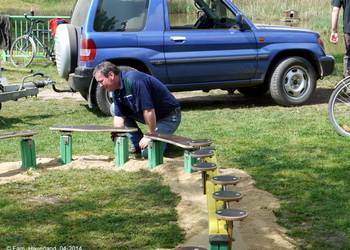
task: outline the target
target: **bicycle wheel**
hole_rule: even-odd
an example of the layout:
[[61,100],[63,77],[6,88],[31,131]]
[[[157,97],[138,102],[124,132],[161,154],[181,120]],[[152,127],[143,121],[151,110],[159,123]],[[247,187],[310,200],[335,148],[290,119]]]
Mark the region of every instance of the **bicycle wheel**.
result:
[[17,38],[14,42],[11,47],[10,54],[11,63],[16,67],[27,67],[32,61],[36,53],[36,47],[35,43],[33,39],[27,35],[25,35]]
[[328,113],[329,119],[332,125],[338,134],[346,137],[350,137],[350,78],[343,80],[343,82],[337,85],[336,89],[333,91],[328,104]]

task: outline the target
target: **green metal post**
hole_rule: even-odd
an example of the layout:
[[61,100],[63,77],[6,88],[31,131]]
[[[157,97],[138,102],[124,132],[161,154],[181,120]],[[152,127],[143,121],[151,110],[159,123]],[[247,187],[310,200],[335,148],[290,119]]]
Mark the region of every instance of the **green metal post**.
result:
[[192,165],[198,162],[198,159],[191,156],[191,152],[187,150],[184,153],[184,171],[185,173],[189,173],[189,174],[193,172],[192,169]]
[[151,169],[155,168],[158,164],[159,165],[163,163],[163,156],[164,146],[162,142],[158,141],[151,141],[148,146],[148,167]]
[[21,167],[24,169],[27,169],[31,167],[36,168],[36,158],[35,145],[34,140],[26,138],[27,139],[22,139],[20,143],[21,155],[22,163]]
[[227,243],[221,242],[223,243],[210,243],[209,250],[229,250],[229,247]]
[[211,244],[210,242],[209,250],[217,250],[221,249],[219,248],[220,246],[216,244]]
[[70,134],[62,134],[60,138],[60,159],[63,164],[67,164],[71,162],[72,160],[72,135]]
[[115,137],[115,146],[114,150],[115,154],[115,163],[118,167],[122,167],[128,159],[128,138],[125,136],[118,136],[120,137]]

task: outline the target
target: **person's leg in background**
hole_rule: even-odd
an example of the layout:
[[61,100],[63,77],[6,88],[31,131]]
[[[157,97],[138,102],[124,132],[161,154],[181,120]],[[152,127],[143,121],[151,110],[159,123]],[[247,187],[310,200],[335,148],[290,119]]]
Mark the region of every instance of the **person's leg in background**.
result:
[[344,33],[344,36],[345,52],[343,66],[343,76],[344,78],[350,75],[350,34],[348,33]]

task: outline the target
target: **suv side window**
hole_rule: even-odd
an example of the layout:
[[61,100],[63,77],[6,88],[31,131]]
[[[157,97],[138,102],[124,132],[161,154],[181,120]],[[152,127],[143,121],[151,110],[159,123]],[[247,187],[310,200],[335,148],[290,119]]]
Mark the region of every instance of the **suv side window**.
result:
[[[235,28],[236,20],[235,15],[226,5],[222,0],[196,0],[188,1],[187,4],[183,10],[183,17],[179,18],[179,14],[172,14],[181,12],[181,9],[183,5],[183,1],[179,0],[168,0],[168,8],[170,24],[170,29],[228,29]],[[197,13],[195,14],[189,14],[191,13]]]
[[139,31],[144,28],[145,20],[147,15],[148,5],[148,0],[101,0],[98,6],[94,22],[94,27],[95,31],[100,32],[108,32]]

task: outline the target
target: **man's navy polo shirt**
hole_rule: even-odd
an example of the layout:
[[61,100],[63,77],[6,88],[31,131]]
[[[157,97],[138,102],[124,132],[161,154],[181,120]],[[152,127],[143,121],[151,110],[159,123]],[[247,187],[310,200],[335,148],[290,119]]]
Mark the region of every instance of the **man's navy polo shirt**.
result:
[[149,109],[154,109],[157,120],[164,118],[171,113],[174,109],[179,107],[179,103],[162,82],[150,75],[137,71],[128,71],[126,72],[120,72],[121,85],[121,89],[113,92],[113,101],[115,106],[114,113],[115,116],[121,116],[130,117],[140,122],[144,123],[143,111]]
[[344,33],[350,33],[350,5],[349,0],[332,0],[332,6],[339,7],[343,7],[344,11],[343,15],[343,19]]

